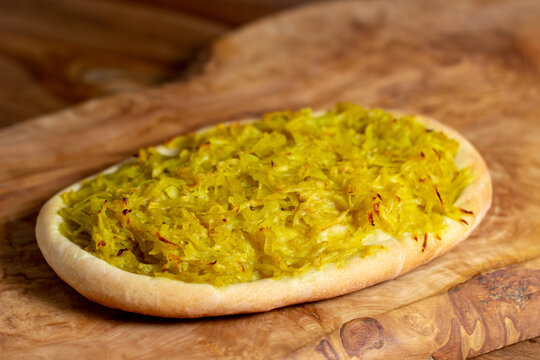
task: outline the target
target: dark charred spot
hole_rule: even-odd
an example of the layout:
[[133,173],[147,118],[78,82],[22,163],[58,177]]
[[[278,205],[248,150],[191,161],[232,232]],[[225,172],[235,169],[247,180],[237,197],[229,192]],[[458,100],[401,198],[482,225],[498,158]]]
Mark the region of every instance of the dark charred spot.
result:
[[444,209],[444,206],[442,198],[439,192],[437,187],[435,185],[434,187],[435,191],[440,202],[442,208],[443,207]]
[[382,198],[381,195],[377,193],[378,194],[376,194],[380,201],[381,200],[382,202]]
[[425,158],[425,155],[423,151],[420,153],[420,156],[423,158]]
[[208,265],[215,265],[217,262],[217,260],[214,261],[209,263]]
[[461,218],[460,217],[459,221],[464,224],[466,225],[470,225],[469,224],[465,219]]
[[178,245],[173,242],[172,242],[161,236],[159,232],[156,232],[156,236],[158,237],[158,240],[163,242],[169,244],[176,246]]
[[227,222],[227,220],[228,219],[224,218],[223,217],[222,222]]
[[103,240],[102,240],[98,243],[98,247],[100,246],[104,246],[102,247],[106,246],[106,242]]
[[374,213],[370,212],[368,214],[368,219],[371,225],[373,226],[375,225],[374,223],[373,214]]
[[122,252],[129,251],[129,249],[127,248],[123,248],[125,249],[121,249],[117,252],[116,256],[120,256],[124,253]]
[[418,181],[421,183],[424,183],[425,181],[425,179],[421,178],[420,177]]
[[127,208],[123,210],[122,213],[124,216],[131,212],[133,210],[131,209],[127,209]]
[[128,203],[128,199],[125,197],[123,197],[122,200],[124,204],[127,204]]
[[437,156],[439,161],[441,158],[440,154],[434,147],[433,150]]
[[424,240],[422,246],[422,252],[426,251],[424,250],[426,249],[428,236],[426,232],[424,235]]
[[474,214],[473,211],[470,211],[462,208],[458,208],[460,212],[471,215]]

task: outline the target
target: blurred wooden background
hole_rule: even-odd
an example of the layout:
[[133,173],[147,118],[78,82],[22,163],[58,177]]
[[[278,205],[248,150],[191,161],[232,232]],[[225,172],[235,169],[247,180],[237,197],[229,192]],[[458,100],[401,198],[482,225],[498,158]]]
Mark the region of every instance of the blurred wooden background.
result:
[[82,0],[27,0],[17,1],[1,0],[0,5],[0,110],[0,126],[4,126],[78,103],[87,99],[125,91],[131,91],[181,78],[189,64],[201,48],[220,35],[264,15],[307,2],[309,0],[217,0],[213,1],[139,0],[90,1]]
[[[65,0],[24,0],[20,1],[0,0],[0,128],[4,127],[90,99],[126,91],[131,91],[181,79],[189,75],[190,64],[206,54],[202,49],[215,38],[242,25],[269,14],[309,2],[309,0],[208,0],[198,1],[176,0],[129,0],[99,1]],[[508,359],[540,359],[540,338],[536,338],[478,357],[483,360]]]

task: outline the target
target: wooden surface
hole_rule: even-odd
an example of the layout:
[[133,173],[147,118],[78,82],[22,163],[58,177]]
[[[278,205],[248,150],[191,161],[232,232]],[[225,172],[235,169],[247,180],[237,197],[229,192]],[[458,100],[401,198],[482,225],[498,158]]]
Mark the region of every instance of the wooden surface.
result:
[[47,0],[47,6],[43,6],[43,0],[21,0],[17,1],[0,1],[0,104],[1,111],[0,126],[5,126],[95,97],[135,90],[180,78],[187,66],[196,56],[197,51],[210,41],[241,24],[277,10],[304,3],[309,0],[217,0],[205,1],[170,0],[117,0],[111,1],[73,0]]
[[[58,14],[76,12],[71,2],[59,2],[40,12],[28,0],[22,5],[0,3],[0,46],[3,50],[0,65],[12,71],[2,72],[1,105],[6,109],[0,132],[0,296],[0,351],[7,358],[151,358],[158,354],[170,358],[292,358],[306,355],[390,357],[394,350],[405,358],[457,358],[475,356],[540,334],[539,307],[540,237],[540,40],[540,3],[534,0],[456,1],[390,1],[318,4],[264,19],[217,39],[176,83],[164,87],[95,100],[61,112],[26,121],[22,118],[60,108],[79,100],[118,91],[107,78],[99,85],[76,87],[81,81],[47,80],[48,68],[62,68],[62,61],[77,53],[82,63],[102,52],[104,63],[125,66],[128,74],[155,74],[123,89],[134,89],[169,79],[180,56],[174,43],[183,41],[196,47],[186,32],[208,31],[200,37],[209,40],[233,26],[235,21],[207,20],[170,11],[172,2],[156,0],[157,10],[148,16],[146,3],[122,8],[120,1],[79,10],[88,23],[68,22],[66,33],[35,20],[32,27],[24,26],[26,15],[53,25]],[[426,113],[456,128],[477,146],[491,169],[495,190],[494,204],[484,222],[468,241],[443,257],[400,278],[336,299],[285,308],[262,314],[185,321],[157,319],[111,310],[89,302],[58,279],[41,257],[33,232],[36,212],[43,200],[64,186],[129,155],[139,147],[203,125],[256,114],[269,110],[310,106],[327,107],[340,100]],[[489,359],[522,356],[537,358],[537,343],[527,342],[479,358]],[[137,21],[155,24],[156,28],[120,25],[103,15],[110,6]],[[113,42],[103,52],[94,37]],[[134,41],[126,34],[136,32],[144,41]],[[178,31],[168,31],[180,22],[184,25]],[[99,18],[102,29],[90,26]],[[149,46],[154,57],[143,53]]]
[[427,298],[387,313],[379,314],[372,317],[361,317],[347,322],[338,329],[309,345],[285,357],[289,359],[329,359],[333,358],[346,359],[357,357],[364,359],[391,358],[426,358],[429,353],[434,359],[466,358],[485,353],[521,339],[538,335],[538,326],[530,323],[536,320],[540,311],[540,258],[519,265],[476,276],[464,283],[451,288],[445,293]]

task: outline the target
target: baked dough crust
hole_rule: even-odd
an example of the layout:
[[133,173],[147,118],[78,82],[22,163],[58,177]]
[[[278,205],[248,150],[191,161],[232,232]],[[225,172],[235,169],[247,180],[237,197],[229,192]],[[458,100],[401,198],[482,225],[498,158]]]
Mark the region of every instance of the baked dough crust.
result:
[[64,205],[60,195],[64,191],[78,187],[79,183],[73,185],[54,196],[43,206],[37,219],[36,232],[38,244],[47,262],[61,278],[88,299],[110,307],[138,313],[166,317],[190,318],[265,311],[288,305],[324,299],[346,294],[401,275],[443,254],[468,236],[484,217],[491,204],[492,188],[489,172],[483,159],[474,147],[459,133],[427,117],[416,116],[416,119],[432,129],[440,130],[461,144],[456,157],[458,168],[469,166],[472,170],[475,182],[465,188],[456,202],[457,206],[473,211],[473,215],[465,216],[469,226],[450,219],[441,240],[434,240],[431,236],[423,252],[423,241],[390,238],[384,241],[385,249],[369,256],[356,256],[340,266],[329,264],[319,270],[293,277],[260,280],[219,287],[207,284],[188,283],[167,278],[151,277],[124,271],[85,251],[62,235],[58,229],[62,219],[58,212]]

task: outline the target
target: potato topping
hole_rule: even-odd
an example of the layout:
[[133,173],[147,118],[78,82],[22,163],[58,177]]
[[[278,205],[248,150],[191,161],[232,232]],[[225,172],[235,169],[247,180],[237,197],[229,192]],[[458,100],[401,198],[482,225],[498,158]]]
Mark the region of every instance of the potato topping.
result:
[[339,104],[332,110],[317,115],[307,108],[297,112],[277,112],[266,114],[261,120],[248,124],[219,125],[205,132],[180,136],[163,145],[140,150],[136,158],[122,165],[112,173],[104,173],[83,182],[80,188],[62,194],[65,205],[60,211],[63,221],[60,227],[62,234],[89,252],[126,271],[152,276],[168,277],[191,283],[207,283],[218,286],[284,276],[294,276],[333,263],[340,265],[353,256],[366,256],[384,249],[384,238],[423,242],[422,252],[427,241],[440,241],[447,221],[461,221],[468,210],[453,206],[460,193],[472,181],[468,169],[458,169],[454,161],[459,144],[441,132],[430,130],[410,116],[395,116],[382,110],[364,108],[351,104]]

